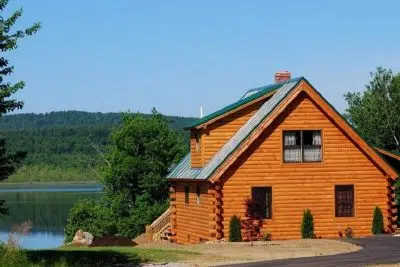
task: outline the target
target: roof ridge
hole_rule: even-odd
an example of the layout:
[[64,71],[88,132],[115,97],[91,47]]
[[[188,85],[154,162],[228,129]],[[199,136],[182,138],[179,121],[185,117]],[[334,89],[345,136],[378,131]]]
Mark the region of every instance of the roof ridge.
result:
[[[213,119],[226,113],[242,106],[263,96],[280,88],[286,84],[293,82],[296,82],[302,79],[304,77],[297,77],[281,83],[277,83],[271,84],[264,86],[251,89],[246,92],[240,99],[235,102],[224,107],[223,108],[209,114],[184,127],[184,129],[189,129],[194,128],[203,124]],[[257,90],[258,88],[259,90],[245,97],[248,92],[253,90]]]
[[[252,89],[248,89],[246,92],[240,99],[244,99],[245,98],[248,93],[255,91],[258,92],[262,90],[265,90],[271,87],[278,85],[284,85],[286,83],[297,81],[303,78],[305,78],[301,76],[299,77],[293,78],[280,83],[274,83],[267,85],[262,86],[253,88]],[[248,98],[250,95],[247,96]]]

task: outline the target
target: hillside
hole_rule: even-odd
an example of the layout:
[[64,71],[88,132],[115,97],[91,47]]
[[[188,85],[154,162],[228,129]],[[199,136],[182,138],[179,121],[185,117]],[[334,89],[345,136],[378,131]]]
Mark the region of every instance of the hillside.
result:
[[[91,142],[103,149],[110,143],[109,137],[112,130],[122,123],[122,113],[95,113],[76,111],[65,111],[42,114],[22,114],[10,115],[0,118],[0,138],[6,138],[8,151],[27,151],[28,155],[23,166],[7,182],[21,182],[80,181],[95,180],[95,174],[89,166],[98,166],[99,160],[98,153],[92,148]],[[171,116],[166,116],[168,122],[172,128],[185,135],[182,128],[192,122],[196,118],[191,118]]]

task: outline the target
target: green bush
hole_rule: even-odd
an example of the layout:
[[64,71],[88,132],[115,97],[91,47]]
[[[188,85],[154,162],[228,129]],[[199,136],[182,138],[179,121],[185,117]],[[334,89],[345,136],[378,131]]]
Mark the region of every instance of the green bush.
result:
[[307,239],[314,238],[314,228],[313,215],[312,215],[310,210],[308,209],[306,209],[303,214],[303,218],[301,226],[301,234],[303,239]]
[[239,217],[238,217],[235,215],[231,217],[229,228],[229,241],[232,242],[240,242],[242,241],[241,228],[241,223]]
[[92,199],[84,199],[75,204],[70,211],[65,231],[65,242],[71,242],[77,230],[90,232],[95,237],[99,237],[109,235],[120,235],[126,237],[134,238],[145,231],[145,226],[150,224],[164,212],[168,206],[168,202],[156,203],[150,203],[151,200],[147,194],[138,197],[133,207],[129,207],[129,203],[123,196],[114,197],[111,202],[107,197],[97,203]]
[[384,228],[383,215],[381,210],[377,205],[374,209],[373,214],[372,228],[372,232],[374,235],[383,233],[384,232]]
[[345,233],[346,238],[353,238],[354,232],[352,228],[353,227],[348,226],[347,228],[346,226]]
[[0,266],[9,267],[21,267],[30,266],[26,253],[24,251],[17,247],[12,247],[7,245],[3,243],[0,243]]
[[77,230],[81,229],[80,230],[89,232],[95,237],[99,237],[105,235],[114,235],[117,231],[117,227],[113,216],[109,208],[105,207],[102,203],[97,203],[92,199],[83,199],[73,206],[70,211],[66,227],[65,228],[65,242],[71,242]]
[[272,236],[271,233],[266,233],[262,238],[261,240],[264,241],[271,241],[272,240]]

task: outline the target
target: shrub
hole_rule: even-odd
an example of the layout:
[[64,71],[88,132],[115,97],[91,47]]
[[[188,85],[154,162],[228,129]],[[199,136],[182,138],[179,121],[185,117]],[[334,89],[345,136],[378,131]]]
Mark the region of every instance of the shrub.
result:
[[250,199],[245,199],[244,203],[245,209],[245,214],[244,219],[242,222],[243,227],[246,241],[250,241],[252,242],[256,240],[258,240],[262,238],[261,234],[262,222],[262,217],[260,214],[260,207],[258,203],[254,202]]
[[349,225],[347,228],[346,226],[345,233],[346,238],[352,238],[354,234],[353,230]]
[[231,217],[229,228],[229,241],[232,242],[240,242],[242,241],[241,228],[241,223],[239,217],[238,217],[235,215]]
[[10,266],[17,267],[22,267],[29,266],[30,264],[27,257],[26,253],[18,247],[13,247],[3,243],[0,243],[0,266],[7,266],[12,267]]
[[77,230],[81,229],[90,233],[95,237],[100,237],[104,235],[114,235],[117,231],[114,218],[111,213],[110,209],[106,207],[100,203],[96,203],[93,199],[83,199],[74,205],[70,211],[65,229],[66,242],[71,242]]
[[373,214],[372,229],[372,233],[375,235],[380,234],[384,232],[384,228],[383,215],[381,210],[377,205],[374,209]]
[[271,241],[272,240],[272,236],[271,233],[266,233],[262,238],[261,240],[264,241]]
[[303,239],[309,239],[314,237],[314,228],[313,215],[312,215],[310,210],[308,209],[306,209],[303,214],[303,218],[301,226],[301,234]]

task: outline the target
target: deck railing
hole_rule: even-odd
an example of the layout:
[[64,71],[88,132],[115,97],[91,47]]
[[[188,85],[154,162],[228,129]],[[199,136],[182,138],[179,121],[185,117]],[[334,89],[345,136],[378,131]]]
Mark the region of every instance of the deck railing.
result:
[[160,241],[163,235],[165,230],[170,226],[170,219],[171,213],[170,209],[168,209],[151,224],[146,226],[146,241],[149,242],[153,242]]

